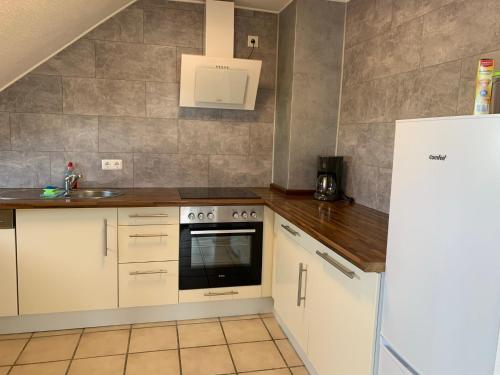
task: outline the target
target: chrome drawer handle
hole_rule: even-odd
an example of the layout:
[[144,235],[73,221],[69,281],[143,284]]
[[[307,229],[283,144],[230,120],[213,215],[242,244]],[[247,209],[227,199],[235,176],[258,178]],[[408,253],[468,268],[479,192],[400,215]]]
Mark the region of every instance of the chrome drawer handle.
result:
[[163,274],[167,274],[168,272],[169,271],[162,269],[158,269],[160,270],[139,271],[135,271],[129,272],[130,277],[131,276],[144,275]]
[[164,237],[168,237],[168,234],[131,234],[130,236],[129,234],[129,238],[147,238]]
[[356,277],[356,273],[341,264],[334,259],[325,252],[321,252],[317,250],[316,253],[319,256],[337,269],[345,275],[351,279],[353,279]]
[[209,296],[207,297],[214,296],[219,296],[236,295],[240,293],[237,291],[229,291],[227,292],[213,292],[205,293],[204,296]]
[[228,230],[194,230],[190,231],[190,234],[193,235],[216,234],[243,234],[256,233],[256,229],[238,229],[230,230],[232,229]]
[[294,236],[300,236],[300,233],[296,231],[291,228],[290,227],[290,226],[282,224],[281,226],[287,231]]
[[128,216],[130,217],[128,218],[158,218],[167,217],[170,215],[166,214],[147,214],[143,215],[139,214],[133,214]]
[[108,257],[108,236],[107,231],[108,227],[108,223],[107,219],[104,219],[104,256]]
[[299,307],[301,306],[301,302],[306,300],[306,295],[302,296],[302,287],[303,281],[302,283],[303,277],[303,273],[306,272],[307,274],[307,268],[305,268],[303,263],[300,263],[299,266],[298,286],[297,299],[297,306]]

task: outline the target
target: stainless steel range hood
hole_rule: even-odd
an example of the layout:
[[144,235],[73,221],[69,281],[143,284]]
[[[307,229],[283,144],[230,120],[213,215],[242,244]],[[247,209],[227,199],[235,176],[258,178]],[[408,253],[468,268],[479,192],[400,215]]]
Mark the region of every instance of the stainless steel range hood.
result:
[[258,60],[238,59],[234,58],[234,3],[229,1],[213,0],[206,0],[205,38],[205,56],[183,54],[181,62],[180,107],[194,107],[249,110],[254,110],[262,62]]

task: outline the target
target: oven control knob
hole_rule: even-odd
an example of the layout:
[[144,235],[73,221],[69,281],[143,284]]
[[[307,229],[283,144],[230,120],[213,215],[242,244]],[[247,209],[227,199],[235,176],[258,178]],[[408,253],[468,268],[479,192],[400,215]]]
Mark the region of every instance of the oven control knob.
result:
[[250,215],[252,218],[257,218],[257,213],[254,211],[252,211]]
[[233,215],[232,215],[234,219],[238,219],[239,217],[239,216],[238,212],[234,212]]
[[201,220],[203,220],[204,216],[204,214],[203,213],[199,213],[198,215],[198,219]]
[[214,214],[210,212],[210,213],[207,214],[207,218],[211,220],[214,219]]
[[191,220],[194,220],[195,218],[196,217],[194,213],[189,213],[188,217],[190,221]]
[[243,219],[247,219],[248,217],[248,215],[246,211],[243,211],[241,214],[241,215]]

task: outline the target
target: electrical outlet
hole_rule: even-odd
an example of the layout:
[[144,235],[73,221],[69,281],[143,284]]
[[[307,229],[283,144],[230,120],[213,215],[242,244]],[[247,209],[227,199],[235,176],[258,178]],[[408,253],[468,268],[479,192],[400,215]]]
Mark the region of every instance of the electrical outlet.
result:
[[[258,48],[259,46],[259,37],[257,36],[253,36],[249,35],[248,38],[248,47],[253,47]],[[252,40],[256,42],[254,43],[252,43]]]
[[102,160],[102,170],[121,170],[123,169],[122,160],[120,159],[104,159],[106,160]]

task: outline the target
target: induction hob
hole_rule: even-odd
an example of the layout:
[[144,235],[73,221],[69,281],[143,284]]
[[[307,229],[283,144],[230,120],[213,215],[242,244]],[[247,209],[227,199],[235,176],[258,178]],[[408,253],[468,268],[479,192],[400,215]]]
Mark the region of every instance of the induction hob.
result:
[[179,188],[178,191],[181,199],[256,199],[261,198],[256,194],[249,190],[242,188],[227,188],[197,187],[195,188]]

